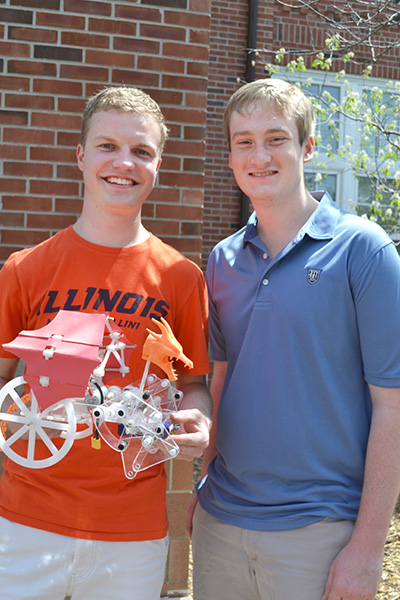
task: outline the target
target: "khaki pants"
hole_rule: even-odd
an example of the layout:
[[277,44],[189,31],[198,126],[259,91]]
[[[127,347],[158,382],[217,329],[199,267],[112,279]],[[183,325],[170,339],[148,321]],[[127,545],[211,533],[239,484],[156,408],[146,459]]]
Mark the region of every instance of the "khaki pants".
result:
[[195,511],[193,526],[193,574],[194,600],[320,600],[324,592],[330,566],[336,556],[350,539],[354,525],[353,521],[325,519],[307,527],[285,531],[270,532],[247,530],[225,524],[206,513],[198,504]]
[[0,517],[0,600],[63,600],[67,598],[74,600],[159,600],[163,580],[168,547],[168,538],[158,540],[138,542],[107,542],[72,538],[24,526],[4,519]]

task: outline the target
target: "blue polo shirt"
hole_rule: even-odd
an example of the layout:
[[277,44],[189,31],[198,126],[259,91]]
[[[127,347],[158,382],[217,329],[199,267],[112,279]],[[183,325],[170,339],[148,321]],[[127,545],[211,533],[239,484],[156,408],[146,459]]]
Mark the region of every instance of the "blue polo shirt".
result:
[[356,519],[363,480],[365,456],[371,417],[371,404],[368,383],[384,387],[400,387],[400,259],[390,238],[375,224],[339,209],[327,194],[313,194],[321,203],[293,240],[272,260],[257,234],[257,217],[253,213],[246,227],[216,246],[209,259],[207,280],[210,296],[210,353],[213,360],[228,361],[228,371],[222,394],[218,416],[217,435],[218,454],[210,465],[208,475],[198,486],[199,503],[213,516],[232,525],[255,530],[281,530],[301,527],[326,517],[338,519]]

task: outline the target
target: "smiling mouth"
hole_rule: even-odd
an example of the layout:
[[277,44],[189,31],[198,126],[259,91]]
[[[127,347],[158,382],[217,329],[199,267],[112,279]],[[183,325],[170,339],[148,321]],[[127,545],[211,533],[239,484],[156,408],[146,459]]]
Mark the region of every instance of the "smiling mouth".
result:
[[276,171],[267,171],[265,172],[260,173],[256,173],[254,172],[250,173],[251,176],[256,177],[264,177],[276,174],[278,172]]
[[107,177],[103,178],[109,183],[117,185],[126,186],[132,186],[137,185],[137,182],[133,180],[120,177],[114,177]]

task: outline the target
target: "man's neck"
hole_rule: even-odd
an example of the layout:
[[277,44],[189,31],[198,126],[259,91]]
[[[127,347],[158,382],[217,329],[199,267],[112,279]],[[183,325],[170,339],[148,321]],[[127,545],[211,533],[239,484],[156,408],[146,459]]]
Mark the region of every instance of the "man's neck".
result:
[[103,220],[98,218],[92,219],[88,219],[86,215],[82,214],[73,227],[76,233],[85,240],[98,245],[109,247],[122,248],[137,245],[145,241],[150,235],[141,222],[140,214],[134,218],[116,217]]
[[295,202],[272,201],[254,205],[258,217],[257,232],[259,237],[264,244],[271,257],[276,256],[296,235],[301,228],[307,221],[318,206],[318,203],[307,190],[301,198],[297,198]]

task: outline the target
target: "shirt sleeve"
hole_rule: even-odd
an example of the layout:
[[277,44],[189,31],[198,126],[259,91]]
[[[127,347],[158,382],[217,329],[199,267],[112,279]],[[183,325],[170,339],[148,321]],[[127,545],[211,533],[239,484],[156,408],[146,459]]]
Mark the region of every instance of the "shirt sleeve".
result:
[[15,358],[15,356],[4,350],[2,344],[12,341],[18,334],[21,330],[26,329],[26,312],[23,305],[23,301],[20,283],[17,276],[13,255],[5,263],[0,272],[0,358]]
[[[176,315],[173,327],[174,334],[182,346],[184,354],[193,362],[193,369],[186,368],[182,362],[177,361],[175,366],[179,371],[194,375],[204,375],[210,372],[211,368],[208,357],[208,316],[207,293],[204,277],[199,268],[196,272],[190,292],[185,296]],[[186,281],[186,291],[188,288],[188,281]]]
[[208,262],[206,274],[206,281],[208,290],[209,306],[209,351],[211,360],[222,361],[227,361],[226,341],[221,329],[217,305],[215,302],[213,292],[215,283],[216,267],[215,252],[212,252]]
[[356,277],[352,287],[356,309],[364,368],[364,375],[367,382],[377,386],[386,387],[400,387],[400,320],[398,315],[400,308],[400,258],[393,243],[389,243],[378,249],[364,266],[360,274]]

